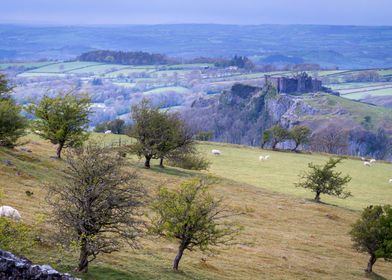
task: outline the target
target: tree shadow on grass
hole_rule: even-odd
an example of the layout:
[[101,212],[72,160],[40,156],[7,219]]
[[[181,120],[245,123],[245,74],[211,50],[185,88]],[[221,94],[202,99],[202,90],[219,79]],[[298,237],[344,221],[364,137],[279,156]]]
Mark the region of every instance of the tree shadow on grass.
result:
[[356,210],[350,208],[335,204],[331,203],[329,203],[322,201],[318,201],[318,202],[313,199],[309,198],[305,198],[304,201],[306,201],[306,203],[317,205],[329,206],[338,208],[347,210],[352,212],[356,212]]
[[368,273],[366,274],[366,278],[373,280],[387,280],[387,278],[383,277],[383,276],[373,272],[374,273]]
[[99,280],[103,279],[118,280],[145,280],[149,279],[147,275],[144,275],[141,273],[136,272],[130,273],[118,270],[103,266],[92,266],[89,270],[89,272],[85,274],[76,273],[74,274],[75,276],[85,280]]
[[168,175],[181,177],[185,178],[189,178],[197,176],[201,176],[203,175],[199,173],[194,171],[180,169],[164,166],[166,167],[162,168],[158,166],[153,166],[151,169],[151,171]]
[[176,272],[171,269],[166,269],[162,270],[162,274],[158,279],[154,273],[152,274],[144,272],[138,272],[134,271],[130,272],[121,271],[110,267],[104,266],[97,266],[95,265],[90,267],[88,274],[82,274],[74,273],[74,276],[79,277],[85,280],[138,280],[163,279],[190,279],[192,280],[201,279],[200,275],[193,275],[192,273],[180,271]]

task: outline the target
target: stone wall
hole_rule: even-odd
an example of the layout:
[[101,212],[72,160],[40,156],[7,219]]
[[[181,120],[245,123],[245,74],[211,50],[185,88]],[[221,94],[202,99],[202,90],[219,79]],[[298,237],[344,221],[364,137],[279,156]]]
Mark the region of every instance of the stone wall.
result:
[[30,279],[43,280],[81,280],[73,277],[68,274],[62,274],[55,270],[49,265],[35,265],[27,259],[18,257],[9,252],[0,250],[0,279],[15,280],[26,280]]

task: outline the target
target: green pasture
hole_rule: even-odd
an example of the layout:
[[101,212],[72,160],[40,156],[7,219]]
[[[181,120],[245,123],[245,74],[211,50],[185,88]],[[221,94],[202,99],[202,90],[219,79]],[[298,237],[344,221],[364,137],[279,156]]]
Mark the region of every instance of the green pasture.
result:
[[[212,162],[210,172],[215,175],[262,188],[307,199],[313,199],[313,194],[307,190],[295,187],[294,183],[298,182],[298,177],[303,171],[307,170],[308,163],[312,162],[317,164],[321,164],[328,160],[328,156],[317,154],[300,154],[285,152],[276,152],[268,150],[217,143],[200,143],[197,148]],[[352,193],[353,196],[344,200],[332,197],[322,196],[322,201],[347,208],[358,210],[363,208],[371,204],[386,204],[392,202],[392,184],[389,183],[389,179],[392,178],[392,164],[378,162],[372,167],[365,167],[361,160],[346,159],[338,169],[344,173],[352,176],[352,180],[349,184],[348,188]],[[211,154],[211,149],[218,149],[223,153],[219,156],[215,156]],[[270,160],[266,161],[259,161],[259,155],[270,155]]]

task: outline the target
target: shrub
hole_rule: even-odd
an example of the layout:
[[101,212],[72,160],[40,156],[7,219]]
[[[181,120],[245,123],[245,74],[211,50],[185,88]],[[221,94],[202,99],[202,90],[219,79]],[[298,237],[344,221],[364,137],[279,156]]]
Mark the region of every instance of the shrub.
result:
[[8,218],[0,217],[0,248],[4,250],[11,251],[17,254],[23,254],[29,249],[36,245],[35,237],[35,233],[33,228],[25,224],[20,222],[16,222]]
[[177,167],[184,169],[193,170],[208,170],[208,167],[209,169],[211,163],[202,156],[201,154],[197,153],[188,153],[186,154],[179,154],[174,156],[170,156],[168,161],[168,165],[170,166]]

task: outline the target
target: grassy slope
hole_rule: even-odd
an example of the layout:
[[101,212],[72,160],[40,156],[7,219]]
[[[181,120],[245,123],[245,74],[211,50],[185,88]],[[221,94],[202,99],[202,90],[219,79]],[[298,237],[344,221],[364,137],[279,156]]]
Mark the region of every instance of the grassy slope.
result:
[[[201,151],[207,155],[212,161],[211,173],[223,178],[212,190],[217,194],[225,196],[233,207],[247,208],[247,213],[238,221],[245,226],[245,230],[239,239],[239,244],[229,250],[223,250],[217,257],[207,256],[207,263],[201,261],[202,254],[186,252],[182,265],[182,273],[173,273],[170,269],[171,261],[175,254],[176,245],[162,240],[144,239],[142,250],[134,250],[125,247],[120,252],[100,257],[95,263],[86,279],[365,279],[362,270],[368,257],[352,250],[348,233],[349,225],[359,216],[358,212],[330,205],[315,204],[305,199],[310,195],[292,187],[292,182],[296,177],[299,170],[303,169],[308,161],[320,162],[324,160],[323,156],[298,155],[285,153],[269,152],[272,160],[262,163],[257,160],[260,151],[255,149],[211,143],[199,145]],[[0,166],[0,184],[7,196],[2,203],[13,206],[20,210],[24,221],[31,222],[36,214],[45,211],[43,182],[54,180],[62,163],[48,158],[55,151],[53,146],[35,137],[28,136],[32,141],[26,145],[33,153],[0,149],[0,165],[4,159],[9,159],[14,163],[13,167]],[[354,197],[342,202],[345,207],[359,208],[365,203],[391,201],[391,188],[381,182],[392,166],[384,164],[378,165],[371,169],[363,169],[359,162],[348,159],[342,170],[349,172],[355,178],[351,187],[354,192]],[[157,185],[164,184],[174,186],[182,180],[200,173],[170,168],[162,170],[155,166],[148,171],[141,168],[142,162],[130,157],[130,167],[138,169],[151,193]],[[54,250],[45,248],[30,255],[37,262],[53,263]],[[392,266],[379,260],[374,270],[385,279],[392,279]],[[209,155],[210,148],[218,148],[222,150],[222,157],[213,157]],[[361,180],[370,181],[372,176],[372,192],[366,190]],[[115,140],[117,136],[107,135],[102,138],[106,143]],[[24,193],[26,189],[34,192],[34,196],[28,199]],[[303,198],[278,193],[271,190],[287,193],[295,193]],[[326,202],[336,202],[326,198]]]
[[[327,94],[321,94],[316,98],[304,99],[308,104],[325,112],[324,114],[308,115],[303,116],[304,119],[318,119],[323,120],[328,118],[332,118],[336,119],[340,118],[347,119],[347,115],[338,116],[334,113],[338,111],[343,111],[349,114],[352,119],[358,123],[362,122],[365,116],[371,116],[373,124],[380,124],[386,120],[390,122],[392,121],[392,113],[391,109],[386,108],[378,106],[374,106],[364,103],[353,101],[345,98]],[[332,112],[332,114],[328,113]]]
[[[260,149],[214,143],[200,144],[200,149],[203,153],[208,154],[208,158],[212,161],[211,172],[220,176],[262,188],[277,192],[310,199],[313,198],[313,194],[306,190],[294,187],[294,183],[298,182],[298,176],[302,171],[306,170],[309,162],[320,164],[328,160],[328,156],[321,155],[299,154],[295,154],[282,152],[264,151]],[[370,204],[384,204],[391,203],[392,199],[392,187],[388,182],[392,175],[392,164],[378,163],[371,168],[365,167],[360,160],[345,160],[339,169],[345,174],[350,174],[353,178],[348,187],[354,196],[345,200],[329,197],[323,197],[322,200],[328,203],[355,210],[361,209]],[[213,149],[217,148],[222,151],[222,157],[215,157],[208,152]],[[271,155],[271,160],[262,162],[258,161],[259,155]]]

